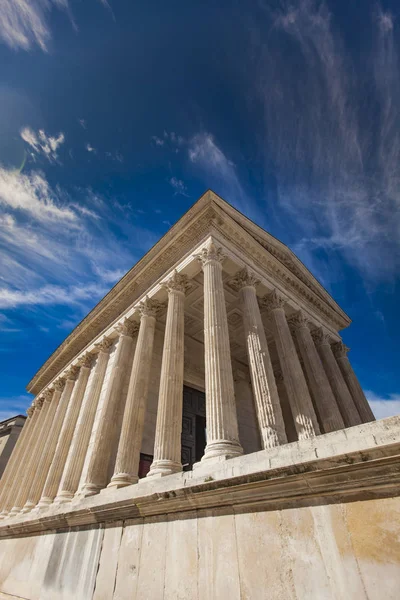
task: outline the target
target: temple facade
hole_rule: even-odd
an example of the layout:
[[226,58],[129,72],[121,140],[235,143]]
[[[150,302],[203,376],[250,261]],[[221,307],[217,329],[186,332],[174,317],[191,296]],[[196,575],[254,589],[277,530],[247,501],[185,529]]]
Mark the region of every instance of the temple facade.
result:
[[0,481],[0,598],[59,599],[260,598],[395,598],[400,583],[399,418],[376,421],[350,362],[340,331],[351,324],[348,316],[290,250],[209,190],[92,310],[39,370],[26,389],[35,395],[26,424]]

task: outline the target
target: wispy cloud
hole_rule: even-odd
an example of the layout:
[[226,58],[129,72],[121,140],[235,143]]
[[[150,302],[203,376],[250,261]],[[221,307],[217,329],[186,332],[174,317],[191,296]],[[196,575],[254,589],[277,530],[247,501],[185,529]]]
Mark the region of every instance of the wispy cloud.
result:
[[183,181],[175,177],[171,177],[169,180],[170,185],[174,188],[175,192],[175,195],[182,195],[188,197],[187,190],[187,188]]
[[[395,36],[396,24],[392,16],[379,10],[372,16],[375,32],[362,56],[363,66],[354,63],[354,57],[347,49],[326,2],[314,0],[306,0],[296,3],[282,0],[275,12],[267,8],[268,37],[258,36],[257,46],[258,90],[263,103],[265,118],[265,158],[268,172],[275,175],[280,219],[286,227],[292,226],[304,237],[296,249],[304,256],[328,249],[336,251],[359,270],[367,279],[390,278],[400,269],[400,83],[399,60]],[[287,52],[296,53],[296,61],[287,61]]]
[[89,143],[87,143],[85,147],[88,152],[91,153],[95,153],[98,151]]
[[57,151],[60,145],[64,144],[65,136],[61,131],[57,136],[51,136],[41,129],[36,133],[30,127],[24,127],[20,133],[21,137],[29,146],[35,154],[44,156],[51,162],[56,161],[58,157]]
[[85,129],[87,128],[87,124],[85,119],[81,118],[82,119],[78,119],[78,121],[82,128]]
[[29,305],[33,306],[46,305],[65,305],[70,306],[76,304],[84,304],[86,300],[99,299],[108,291],[108,287],[100,284],[86,284],[69,287],[65,287],[58,285],[44,285],[43,287],[29,290],[13,290],[8,288],[0,289],[0,309],[15,308]]
[[0,421],[8,419],[19,414],[25,415],[27,409],[32,402],[33,396],[26,394],[21,394],[21,395],[9,397],[0,397]]
[[395,416],[400,414],[400,393],[389,394],[388,396],[384,397],[378,395],[371,391],[367,390],[365,393],[376,419],[387,418],[385,417]]

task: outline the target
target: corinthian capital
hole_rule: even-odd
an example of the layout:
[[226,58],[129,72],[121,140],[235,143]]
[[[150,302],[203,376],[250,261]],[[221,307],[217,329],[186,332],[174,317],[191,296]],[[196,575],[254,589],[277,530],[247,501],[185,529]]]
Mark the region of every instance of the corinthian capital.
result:
[[345,345],[342,341],[341,341],[333,343],[332,345],[332,349],[334,354],[336,358],[339,358],[346,357],[348,352],[351,349]]
[[67,380],[76,380],[77,377],[79,372],[79,367],[75,366],[71,366],[69,370],[65,373],[65,376]]
[[203,267],[210,261],[215,261],[221,263],[225,260],[226,257],[221,247],[217,247],[212,241],[207,247],[203,248],[199,254],[194,256],[201,262]]
[[54,386],[55,390],[60,392],[64,389],[65,385],[65,379],[61,377],[54,382]]
[[330,334],[325,330],[321,327],[318,328],[313,330],[311,333],[315,343],[318,346],[322,345],[326,345],[330,346],[331,340]]
[[165,304],[160,302],[155,299],[151,299],[147,295],[144,300],[139,303],[138,309],[140,316],[154,317],[155,318],[161,311],[165,306]]
[[249,271],[247,267],[246,267],[239,271],[238,271],[230,282],[230,285],[235,289],[239,290],[245,287],[256,287],[260,282],[253,273]]
[[78,359],[78,364],[81,368],[82,367],[90,368],[92,364],[93,358],[93,354],[90,352],[88,352],[86,353]]
[[42,408],[44,402],[44,398],[45,397],[41,396],[40,397],[36,399],[34,403],[35,403],[35,408],[39,410]]
[[261,305],[271,311],[276,309],[283,308],[286,303],[286,299],[275,289],[268,294],[261,298],[260,303]]
[[123,322],[118,324],[116,327],[116,331],[117,331],[119,335],[129,336],[130,337],[134,337],[137,333],[139,329],[139,327],[138,323],[134,321],[130,321],[130,320],[126,318]]
[[97,351],[102,352],[109,352],[110,349],[114,341],[106,337],[104,337],[100,342],[95,344],[95,347]]
[[45,390],[42,395],[44,402],[48,402],[47,403],[51,402],[53,396],[54,390],[55,389],[51,388]]
[[34,411],[35,407],[34,402],[29,408],[28,406],[27,412],[26,410],[28,417],[31,417]]
[[178,291],[184,293],[190,288],[189,280],[187,276],[177,272],[179,271],[175,270],[169,280],[162,285],[169,293],[174,291]]
[[309,328],[310,321],[309,320],[305,314],[300,310],[299,311],[292,315],[288,320],[289,325],[294,329],[307,328]]

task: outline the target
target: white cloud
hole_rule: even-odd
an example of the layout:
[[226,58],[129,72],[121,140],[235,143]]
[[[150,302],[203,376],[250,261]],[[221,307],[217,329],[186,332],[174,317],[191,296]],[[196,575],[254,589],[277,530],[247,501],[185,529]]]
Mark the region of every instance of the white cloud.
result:
[[20,133],[21,137],[32,149],[34,153],[43,155],[51,162],[56,161],[58,157],[57,151],[60,145],[64,143],[65,137],[62,132],[56,137],[48,135],[45,131],[41,129],[36,133],[30,127],[24,127]]
[[164,141],[164,140],[156,136],[152,136],[151,138],[155,144],[155,145],[159,146],[163,146],[165,142]]
[[[252,50],[257,59],[257,96],[262,99],[265,118],[264,153],[268,178],[272,172],[276,181],[279,209],[276,214],[286,228],[295,228],[298,236],[303,235],[300,249],[307,258],[321,250],[334,250],[360,271],[366,279],[393,278],[400,268],[400,75],[396,36],[396,23],[390,14],[381,12],[374,19],[374,35],[368,39],[369,51],[364,50],[361,65],[352,52],[348,51],[333,18],[326,1],[306,0],[298,3],[282,0],[276,12],[266,8],[268,23],[274,24],[268,36],[252,36],[258,46]],[[297,57],[294,62],[287,59],[288,43]]]
[[97,152],[95,148],[90,145],[90,143],[87,143],[85,147],[88,152],[91,153],[95,153]]
[[400,415],[400,393],[389,394],[386,398],[379,396],[373,392],[367,390],[365,393],[368,401],[376,418],[376,419],[380,419],[392,416]]
[[36,306],[43,305],[65,305],[70,306],[76,304],[81,304],[88,300],[101,298],[109,289],[101,284],[85,284],[80,286],[64,287],[57,285],[46,285],[41,288],[32,289],[24,291],[7,288],[0,289],[0,309],[7,309],[30,305]]
[[82,128],[85,129],[87,128],[87,124],[85,119],[78,119],[78,121]]
[[171,177],[169,180],[170,185],[174,188],[175,192],[175,195],[182,195],[188,197],[187,191],[187,187],[185,185],[183,181],[175,177]]
[[[40,221],[53,221],[57,220],[67,223],[73,224],[76,219],[76,215],[70,208],[63,206],[56,194],[50,187],[44,176],[38,172],[34,172],[27,174],[23,174],[16,171],[10,171],[5,169],[0,166],[0,206],[24,212]],[[3,224],[9,229],[13,227],[14,223],[14,217],[8,213],[3,216]]]

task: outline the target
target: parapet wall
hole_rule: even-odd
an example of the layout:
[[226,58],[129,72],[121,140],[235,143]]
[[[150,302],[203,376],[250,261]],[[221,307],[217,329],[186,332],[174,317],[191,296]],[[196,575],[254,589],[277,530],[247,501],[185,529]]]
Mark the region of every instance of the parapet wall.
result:
[[240,599],[303,600],[340,599],[397,600],[400,580],[400,418],[392,418],[321,436],[316,438],[202,467],[196,470],[105,492],[77,503],[54,507],[43,513],[32,512],[0,523],[0,598],[22,598],[30,600],[79,600]]

